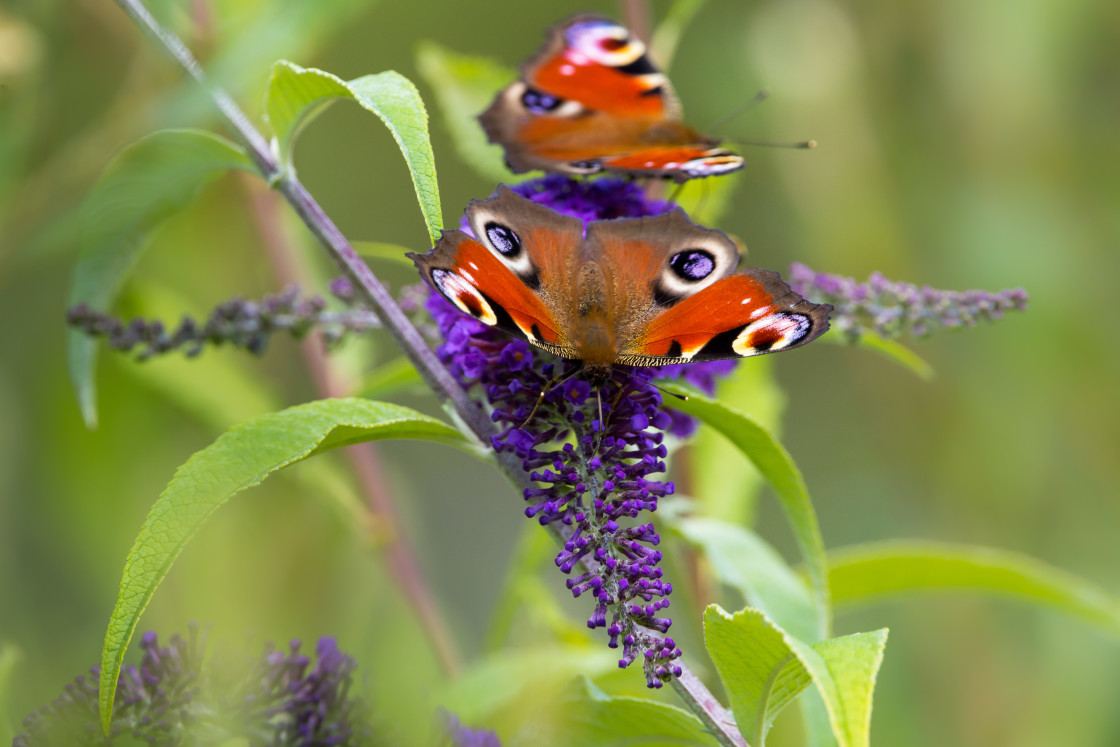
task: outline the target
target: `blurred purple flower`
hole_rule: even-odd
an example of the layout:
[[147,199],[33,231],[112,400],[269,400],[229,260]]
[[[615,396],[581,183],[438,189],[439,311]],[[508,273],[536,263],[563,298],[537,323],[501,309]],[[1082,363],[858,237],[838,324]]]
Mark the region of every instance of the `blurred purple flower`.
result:
[[23,720],[24,731],[13,740],[13,747],[110,745],[139,742],[164,746],[219,743],[240,737],[249,738],[251,743],[279,747],[313,747],[372,744],[373,737],[363,703],[349,694],[355,661],[338,650],[333,638],[321,638],[317,647],[318,660],[312,667],[310,659],[300,653],[300,641],[293,641],[287,653],[278,651],[269,643],[260,659],[222,657],[220,662],[204,658],[205,636],[200,639],[198,626],[192,626],[189,640],[173,634],[167,646],[161,647],[155,632],[144,633],[139,644],[144,653],[139,666],[124,666],[119,677],[110,735],[102,734],[98,713],[99,667],[69,683],[62,695]]
[[108,347],[127,352],[137,349],[136,357],[140,360],[182,349],[191,357],[198,355],[208,345],[231,345],[259,355],[263,353],[271,336],[278,332],[285,332],[299,340],[317,326],[328,346],[339,343],[350,333],[361,333],[381,326],[376,316],[364,308],[356,307],[356,299],[348,281],[340,276],[330,283],[330,292],[349,308],[338,310],[327,309],[325,300],[317,295],[300,298],[298,286],[292,285],[259,301],[234,298],[219,304],[202,323],[186,315],[172,332],[162,320],[137,318],[126,323],[110,314],[95,310],[84,304],[73,306],[67,313],[68,324],[91,337],[105,337]]
[[444,743],[450,747],[502,747],[500,740],[494,731],[485,729],[473,729],[464,725],[454,713],[443,712],[446,739]]
[[790,287],[816,303],[832,303],[831,325],[852,343],[868,332],[890,340],[907,333],[921,338],[932,334],[936,329],[972,326],[979,320],[992,321],[1001,318],[1006,311],[1026,309],[1028,298],[1026,291],[1020,288],[1004,290],[996,293],[979,290],[949,291],[888,280],[876,272],[863,284],[849,277],[816,272],[803,264],[795,263],[791,267]]

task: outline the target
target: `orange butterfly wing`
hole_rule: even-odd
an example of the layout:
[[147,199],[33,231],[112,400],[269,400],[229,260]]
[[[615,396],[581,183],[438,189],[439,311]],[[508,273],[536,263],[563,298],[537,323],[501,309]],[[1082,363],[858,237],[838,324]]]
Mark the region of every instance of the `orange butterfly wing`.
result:
[[620,352],[619,361],[639,365],[654,365],[744,357],[786,350],[806,344],[828,330],[828,316],[831,306],[811,303],[790,289],[775,272],[757,269],[749,269],[723,278],[672,306],[652,319],[641,334]]

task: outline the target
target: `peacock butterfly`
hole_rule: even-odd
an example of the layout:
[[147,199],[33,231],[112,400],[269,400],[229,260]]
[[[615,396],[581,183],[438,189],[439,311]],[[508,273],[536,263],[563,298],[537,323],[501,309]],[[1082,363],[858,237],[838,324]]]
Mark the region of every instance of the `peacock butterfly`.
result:
[[739,248],[723,233],[696,225],[679,208],[660,216],[584,222],[533,202],[503,186],[489,199],[472,201],[465,212],[469,232],[448,229],[428,254],[410,254],[424,278],[461,311],[559,356],[580,361],[589,380],[605,382],[614,364],[649,366],[744,357],[791,349],[813,340],[828,329],[831,305],[811,303],[789,288],[775,272],[758,269],[737,270]]
[[521,78],[502,90],[479,119],[491,142],[503,146],[508,166],[516,173],[538,170],[583,175],[606,171],[639,176],[669,177],[678,182],[735,171],[743,167],[743,159],[680,121],[680,105],[666,76],[650,61],[644,44],[622,25],[601,16],[580,14],[553,28],[545,45],[521,67]]

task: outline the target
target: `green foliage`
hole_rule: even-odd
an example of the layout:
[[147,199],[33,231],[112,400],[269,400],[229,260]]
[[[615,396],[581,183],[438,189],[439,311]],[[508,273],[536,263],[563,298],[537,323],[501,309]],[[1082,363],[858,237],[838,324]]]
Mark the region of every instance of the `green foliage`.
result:
[[435,419],[397,405],[358,399],[332,399],[300,405],[251,420],[226,432],[210,446],[192,456],[179,470],[151,509],[128,556],[102,651],[100,706],[103,727],[108,728],[117,678],[127,646],[142,612],[182,549],[214,512],[236,494],[265,480],[271,473],[324,451],[363,442],[386,439],[420,439],[464,447],[466,441],[456,430]]
[[[738,447],[766,478],[774,489],[790,524],[808,570],[816,613],[816,638],[826,637],[830,628],[831,618],[827,577],[827,561],[818,522],[803,479],[791,457],[767,430],[746,415],[722,403],[688,390],[686,401],[672,400],[671,406],[696,417],[722,434]],[[685,389],[666,387],[669,391],[685,394]]]
[[567,686],[552,705],[558,713],[564,714],[564,727],[562,732],[544,729],[527,736],[518,735],[509,743],[511,747],[537,745],[578,745],[590,747],[628,747],[632,745],[647,747],[712,747],[718,743],[710,734],[706,733],[699,719],[682,709],[645,698],[608,695],[584,675],[573,685]]
[[412,268],[414,263],[404,255],[412,250],[397,244],[369,241],[353,241],[352,245],[359,255],[366,259]]
[[464,55],[449,50],[434,42],[426,41],[418,45],[417,64],[420,74],[433,92],[459,157],[490,183],[509,183],[517,179],[504,165],[501,149],[488,143],[484,132],[474,118],[488,107],[497,92],[516,78],[516,73],[490,58]]
[[9,710],[13,682],[15,677],[16,668],[22,659],[22,653],[12,644],[5,643],[0,646],[0,744],[9,744],[14,734],[15,723],[13,719],[14,715]]
[[1120,636],[1120,599],[1079,577],[1022,554],[990,548],[911,540],[882,542],[837,549],[829,555],[829,580],[835,605],[848,606],[864,604],[895,595],[938,590],[971,590],[1009,597],[1067,614],[1097,627],[1114,636]]
[[[760,492],[766,480],[750,461],[742,458],[738,447],[713,428],[702,428],[695,434],[689,454],[692,485],[690,491],[699,502],[698,512],[736,524],[749,525],[753,522]],[[732,403],[775,436],[780,437],[781,416],[784,412],[787,397],[774,378],[774,360],[772,356],[759,358],[735,367],[729,375],[717,384],[715,400]]]
[[[880,337],[874,334],[862,334],[855,344],[860,347],[880,354],[909,370],[921,379],[929,381],[935,377],[936,373],[933,367],[914,351],[897,341]],[[836,334],[826,335],[823,339],[833,342],[841,342]]]
[[355,396],[371,399],[382,399],[405,390],[421,388],[423,384],[423,380],[407,356],[402,355],[384,363],[374,369],[366,376],[362,380],[358,386]]
[[434,158],[428,133],[428,115],[420,95],[411,81],[394,71],[387,71],[346,82],[335,76],[320,70],[303,68],[286,61],[279,61],[274,65],[265,104],[268,119],[276,139],[276,147],[283,164],[290,169],[294,142],[303,128],[329,104],[338,99],[350,99],[377,116],[389,130],[406,160],[420,207],[433,242],[437,240],[442,226],[442,215]]
[[701,552],[711,565],[717,579],[740,593],[747,604],[763,612],[778,625],[801,640],[813,640],[817,634],[817,616],[811,591],[807,585],[774,549],[750,530],[717,519],[698,517],[677,520],[672,527]]
[[732,615],[712,604],[704,615],[706,645],[730,699],[730,705],[741,731],[753,747],[763,747],[766,733],[781,710],[811,683],[816,686],[825,702],[833,732],[841,747],[862,747],[868,744],[872,694],[887,635],[886,629],[806,644],[785,632],[759,611],[746,609]]
[[[89,193],[82,210],[82,234],[80,254],[72,275],[69,305],[85,304],[97,310],[107,310],[118,293],[124,278],[136,262],[148,234],[165,220],[195,198],[201,188],[229,169],[252,170],[252,164],[241,149],[223,138],[198,130],[168,130],[149,135],[123,150],[106,169],[102,177]],[[86,424],[95,428],[97,420],[94,368],[98,343],[76,331],[67,333],[70,374]]]

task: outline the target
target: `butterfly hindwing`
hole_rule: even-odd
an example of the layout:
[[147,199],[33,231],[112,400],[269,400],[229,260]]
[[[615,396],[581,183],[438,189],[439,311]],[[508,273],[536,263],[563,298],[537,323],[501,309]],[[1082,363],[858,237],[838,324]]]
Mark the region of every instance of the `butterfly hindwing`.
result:
[[788,287],[775,272],[758,269],[749,269],[722,278],[699,291],[684,298],[652,319],[632,345],[620,352],[619,361],[639,365],[655,365],[746,357],[790,349],[807,343],[828,330],[829,305],[811,303]]
[[479,118],[491,141],[505,148],[507,163],[515,173],[539,169],[579,175],[608,171],[639,176],[662,176],[680,180],[725,173],[742,168],[742,159],[680,121],[680,105],[666,76],[650,61],[645,45],[624,27],[600,16],[579,15],[553,28],[544,47],[521,68],[521,78],[499,93],[492,104]]

